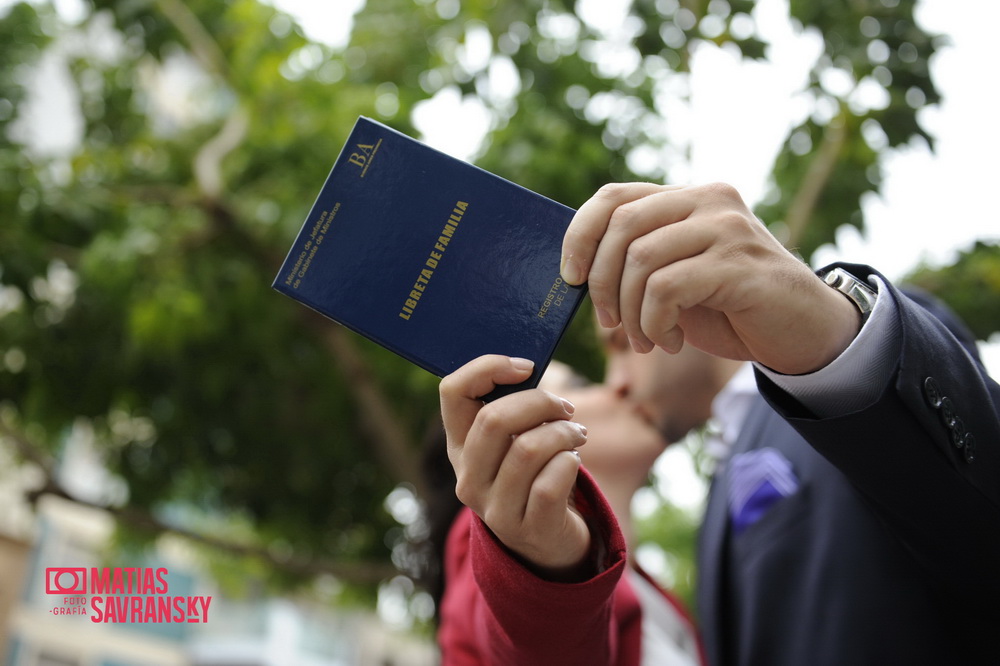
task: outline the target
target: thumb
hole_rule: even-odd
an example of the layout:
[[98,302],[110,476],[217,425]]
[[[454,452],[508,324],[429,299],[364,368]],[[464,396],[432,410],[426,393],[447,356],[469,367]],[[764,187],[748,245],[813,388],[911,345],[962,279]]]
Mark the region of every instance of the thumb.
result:
[[452,438],[459,437],[463,442],[483,404],[481,397],[487,394],[499,385],[516,384],[525,380],[534,368],[534,362],[528,359],[498,355],[485,355],[471,361],[441,380],[439,391],[443,423],[451,444]]

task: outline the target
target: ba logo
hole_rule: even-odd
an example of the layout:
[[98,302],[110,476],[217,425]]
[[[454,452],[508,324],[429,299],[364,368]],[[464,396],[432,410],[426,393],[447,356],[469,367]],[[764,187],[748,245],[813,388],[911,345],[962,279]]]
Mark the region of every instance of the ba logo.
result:
[[375,146],[370,144],[356,144],[357,148],[357,152],[352,152],[348,160],[352,164],[353,164],[365,170],[374,152]]
[[46,585],[46,594],[52,594],[73,595],[86,594],[87,590],[86,573],[86,568],[78,567],[55,567],[45,569]]

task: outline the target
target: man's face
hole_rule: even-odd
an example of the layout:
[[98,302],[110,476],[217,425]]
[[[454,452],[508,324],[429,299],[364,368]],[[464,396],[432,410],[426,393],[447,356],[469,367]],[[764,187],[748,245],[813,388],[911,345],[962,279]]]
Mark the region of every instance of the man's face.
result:
[[687,344],[679,353],[671,355],[658,347],[646,355],[632,351],[622,327],[613,329],[601,331],[608,362],[605,383],[633,404],[670,441],[679,441],[692,429],[704,423],[711,415],[711,404],[718,387],[713,374],[713,357]]

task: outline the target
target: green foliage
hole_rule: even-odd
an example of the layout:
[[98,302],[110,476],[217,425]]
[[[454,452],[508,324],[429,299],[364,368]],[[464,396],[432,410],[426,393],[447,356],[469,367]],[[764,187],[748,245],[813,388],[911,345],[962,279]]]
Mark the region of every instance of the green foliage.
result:
[[[664,120],[657,112],[658,89],[672,77],[685,77],[692,50],[703,44],[731,45],[748,58],[765,58],[768,49],[755,34],[751,0],[636,1],[612,51],[605,27],[589,24],[569,1],[439,3],[426,0],[367,0],[344,49],[312,42],[291,18],[258,0],[92,0],[80,26],[63,25],[50,5],[15,5],[0,21],[0,414],[39,451],[57,455],[70,425],[89,422],[106,463],[127,484],[129,510],[153,516],[154,533],[166,523],[231,539],[275,564],[306,562],[295,571],[312,574],[317,563],[387,565],[399,529],[382,504],[390,489],[406,481],[421,489],[418,441],[437,413],[436,379],[373,345],[357,340],[268,287],[357,114],[374,116],[412,135],[414,108],[445,89],[482,104],[492,121],[477,161],[481,166],[574,207],[607,181],[663,177],[663,168],[637,174],[630,165],[635,150],[664,147]],[[918,124],[916,109],[938,100],[926,68],[937,41],[912,23],[912,0],[893,2],[792,2],[792,16],[824,37],[824,53],[809,85],[817,110],[790,138],[776,164],[774,193],[760,215],[795,228],[795,243],[806,257],[842,224],[861,226],[859,196],[878,189],[878,164],[886,149],[928,134]],[[25,145],[14,127],[28,112],[24,85],[51,41],[63,47],[82,126],[79,144],[67,155],[46,156]],[[597,380],[603,364],[586,308],[560,348],[559,357]],[[831,70],[884,89],[889,103],[869,105],[822,83]],[[690,529],[683,544],[671,541],[674,524],[665,515],[655,539],[689,561]],[[225,516],[236,516],[232,533],[218,527]],[[370,585],[378,573],[356,578]]]
[[[98,3],[112,12],[122,37],[121,54],[107,62],[85,48],[68,62],[79,92],[84,128],[81,147],[66,161],[28,163],[31,154],[14,146],[3,151],[3,163],[21,172],[3,181],[18,188],[5,196],[16,212],[4,226],[0,262],[4,286],[21,304],[2,319],[0,347],[27,359],[16,372],[0,372],[0,393],[16,407],[20,422],[31,425],[36,447],[57,453],[67,426],[80,418],[91,421],[109,467],[127,481],[130,506],[166,516],[170,504],[187,503],[204,513],[244,514],[257,531],[250,544],[293,543],[298,557],[346,561],[388,558],[382,535],[394,524],[381,502],[397,481],[384,473],[359,423],[350,384],[333,366],[325,339],[328,323],[277,296],[269,287],[282,255],[358,112],[370,109],[330,104],[326,86],[310,71],[297,82],[281,71],[307,43],[295,30],[282,39],[265,38],[277,12],[255,2],[207,3],[195,8],[207,31],[185,34],[152,3]],[[213,91],[192,122],[166,124],[148,83],[151,70],[217,48],[226,76],[201,63],[212,76],[202,84]],[[242,140],[216,169],[227,190],[214,198],[198,168],[220,131],[237,112],[250,116]],[[35,11],[22,5],[2,20],[3,28],[26,37],[2,46],[5,58],[37,31],[25,26]],[[409,398],[408,423],[417,429],[432,416],[436,398],[426,381],[420,394]],[[381,357],[371,363],[394,366],[398,378],[416,373]],[[354,99],[352,87],[344,85],[340,94]],[[62,169],[58,183],[48,170]]]
[[945,302],[969,327],[977,339],[985,340],[1000,331],[1000,243],[976,242],[972,247],[961,253],[953,265],[941,268],[922,266],[914,270],[904,281],[927,290]]
[[640,544],[654,544],[662,550],[666,566],[665,579],[660,581],[681,598],[689,608],[695,609],[695,586],[696,582],[695,559],[696,534],[701,517],[669,503],[662,497],[660,503],[653,513],[636,520],[636,535]]
[[814,102],[812,115],[791,132],[776,161],[772,193],[756,212],[764,221],[788,234],[788,244],[808,260],[821,243],[831,242],[839,225],[848,224],[862,230],[864,224],[859,200],[867,192],[878,192],[881,184],[881,161],[887,149],[898,147],[920,137],[933,147],[933,139],[918,121],[917,110],[941,99],[930,77],[929,62],[942,40],[925,32],[914,20],[915,0],[863,0],[856,2],[792,0],[789,13],[805,29],[816,29],[823,38],[823,52],[810,75],[808,91]]

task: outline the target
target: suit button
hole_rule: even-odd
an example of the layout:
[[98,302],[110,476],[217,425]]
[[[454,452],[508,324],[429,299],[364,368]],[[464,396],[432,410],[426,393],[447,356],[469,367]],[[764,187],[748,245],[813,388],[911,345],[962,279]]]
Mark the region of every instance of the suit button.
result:
[[971,463],[975,457],[975,451],[976,445],[975,438],[972,433],[967,433],[964,444],[964,458],[967,463]]
[[942,422],[949,428],[953,427],[957,418],[951,399],[945,396],[941,398],[940,407],[940,414]]
[[924,381],[924,385],[923,386],[925,398],[930,406],[935,409],[940,408],[943,397],[937,381],[932,377],[927,377]]
[[956,417],[954,422],[950,429],[951,431],[951,439],[953,446],[957,449],[962,449],[965,444],[965,440],[967,433],[964,423],[959,417]]

